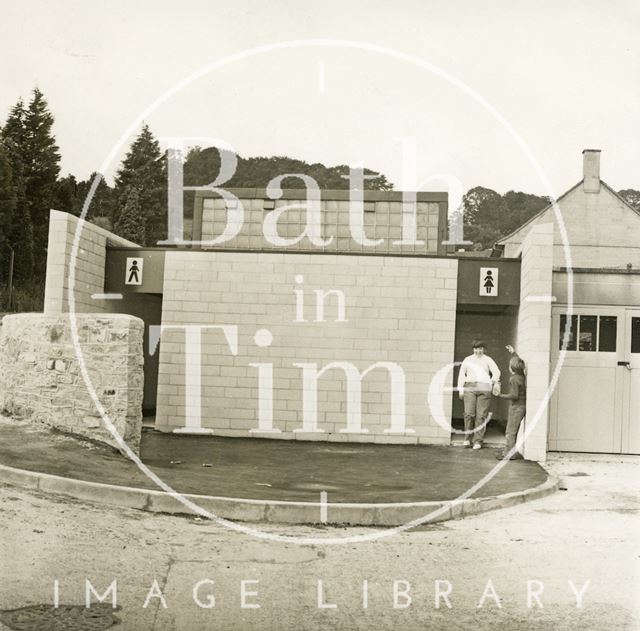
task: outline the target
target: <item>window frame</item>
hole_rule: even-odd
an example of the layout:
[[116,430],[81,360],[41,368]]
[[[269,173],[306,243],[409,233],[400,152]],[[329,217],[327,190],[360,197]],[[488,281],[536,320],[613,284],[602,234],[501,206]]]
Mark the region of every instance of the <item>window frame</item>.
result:
[[[571,313],[571,326],[570,330],[573,334],[573,338],[572,343],[568,344],[566,349],[563,348],[563,343],[564,333],[568,316],[567,312],[559,314],[558,325],[558,342],[557,349],[560,353],[564,350],[568,353],[590,354],[616,354],[619,341],[619,315],[610,313],[596,313],[592,312],[576,313]],[[584,317],[596,317],[595,334],[596,338],[593,350],[584,350],[580,349],[580,339],[581,319]],[[600,334],[601,330],[601,317],[610,318],[614,318],[615,322],[615,341],[614,350],[600,350],[601,340]],[[573,326],[574,317],[576,324],[575,329]],[[575,345],[575,349],[569,347]]]

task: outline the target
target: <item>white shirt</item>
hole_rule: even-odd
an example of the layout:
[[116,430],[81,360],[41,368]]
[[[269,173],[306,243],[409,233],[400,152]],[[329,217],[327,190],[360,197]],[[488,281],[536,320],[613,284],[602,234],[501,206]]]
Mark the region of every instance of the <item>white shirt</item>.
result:
[[462,390],[465,382],[474,382],[491,385],[500,380],[500,371],[496,363],[491,357],[484,355],[476,356],[475,354],[466,357],[463,361],[460,368],[458,379],[458,391]]

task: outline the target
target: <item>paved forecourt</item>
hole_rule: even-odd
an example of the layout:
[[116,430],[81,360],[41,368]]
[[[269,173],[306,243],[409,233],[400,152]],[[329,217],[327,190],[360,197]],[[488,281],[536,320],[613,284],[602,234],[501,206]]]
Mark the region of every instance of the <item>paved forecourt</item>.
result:
[[[487,448],[478,452],[457,447],[316,443],[174,435],[145,430],[142,441],[142,459],[162,480],[217,516],[244,521],[292,523],[333,523],[386,526],[400,525],[444,507],[435,522],[509,506],[547,495],[557,489],[557,480],[536,463],[527,461],[510,462],[468,499],[452,502],[495,468],[495,450]],[[33,425],[5,419],[0,424],[0,461],[4,482],[103,503],[169,513],[188,513],[192,512],[172,496],[159,490],[133,463],[106,447],[83,441]]]

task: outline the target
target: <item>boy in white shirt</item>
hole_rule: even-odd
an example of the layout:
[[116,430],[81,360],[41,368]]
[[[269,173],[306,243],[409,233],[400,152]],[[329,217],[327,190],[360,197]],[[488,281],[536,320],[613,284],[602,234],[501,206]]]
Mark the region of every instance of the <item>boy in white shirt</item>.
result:
[[460,367],[457,387],[460,399],[464,401],[464,425],[466,436],[463,446],[468,447],[473,443],[473,449],[481,449],[485,430],[485,423],[490,410],[493,389],[500,378],[500,370],[492,358],[485,354],[486,343],[480,340],[474,340],[472,345],[473,354],[465,358]]

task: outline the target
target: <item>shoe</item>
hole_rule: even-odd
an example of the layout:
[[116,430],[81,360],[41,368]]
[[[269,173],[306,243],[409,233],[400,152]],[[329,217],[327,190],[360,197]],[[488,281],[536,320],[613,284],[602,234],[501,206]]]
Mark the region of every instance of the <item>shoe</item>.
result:
[[462,447],[469,448],[471,445],[470,441],[468,440],[466,440],[462,442]]
[[482,448],[482,444],[480,443],[474,443],[473,448],[475,450],[481,449]]
[[[507,460],[523,460],[523,455],[517,452],[512,457]],[[500,452],[500,453],[496,454],[495,458],[498,460],[502,460],[504,459],[506,454]]]

